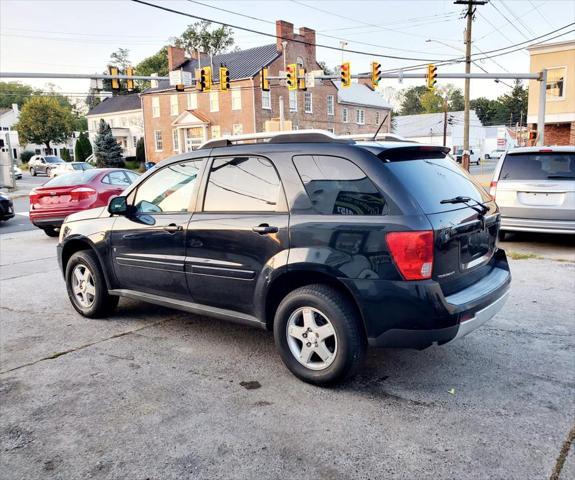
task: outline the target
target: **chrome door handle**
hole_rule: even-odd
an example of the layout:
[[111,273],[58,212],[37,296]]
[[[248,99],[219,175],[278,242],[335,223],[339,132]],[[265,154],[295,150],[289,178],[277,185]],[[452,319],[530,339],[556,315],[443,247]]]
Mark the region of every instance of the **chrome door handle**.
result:
[[261,235],[269,234],[272,233],[276,233],[279,231],[278,227],[274,226],[268,226],[270,225],[263,223],[265,224],[261,224],[258,226],[252,227],[252,231],[253,231]]
[[169,233],[173,233],[184,230],[182,225],[170,224],[163,227],[163,230],[169,232]]

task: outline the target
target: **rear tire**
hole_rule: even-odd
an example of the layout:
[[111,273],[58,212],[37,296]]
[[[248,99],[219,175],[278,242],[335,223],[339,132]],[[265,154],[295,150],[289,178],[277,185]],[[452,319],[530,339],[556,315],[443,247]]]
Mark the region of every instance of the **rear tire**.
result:
[[68,295],[73,306],[81,315],[90,318],[99,318],[106,317],[115,310],[120,297],[109,295],[105,279],[100,267],[99,261],[94,251],[90,250],[83,250],[73,254],[67,264],[65,276]]
[[59,235],[59,230],[53,227],[44,227],[42,229],[47,236],[52,237],[58,237]]
[[287,295],[280,304],[276,312],[274,323],[274,337],[277,349],[285,365],[298,378],[306,382],[317,385],[330,385],[350,377],[357,371],[365,356],[366,342],[361,320],[351,301],[336,290],[326,285],[317,284],[298,288]]

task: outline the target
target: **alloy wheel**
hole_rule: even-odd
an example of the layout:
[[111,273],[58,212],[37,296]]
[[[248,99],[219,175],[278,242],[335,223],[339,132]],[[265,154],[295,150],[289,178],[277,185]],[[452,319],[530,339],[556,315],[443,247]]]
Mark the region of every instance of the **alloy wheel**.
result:
[[85,264],[78,264],[74,269],[71,276],[72,288],[75,298],[75,299],[80,306],[84,308],[90,308],[95,301],[96,289],[92,272]]
[[323,370],[327,368],[332,364],[336,357],[337,351],[337,338],[335,330],[332,324],[326,316],[320,311],[312,307],[301,307],[294,311],[289,317],[286,328],[287,342],[292,355],[296,358],[299,363],[312,370]]

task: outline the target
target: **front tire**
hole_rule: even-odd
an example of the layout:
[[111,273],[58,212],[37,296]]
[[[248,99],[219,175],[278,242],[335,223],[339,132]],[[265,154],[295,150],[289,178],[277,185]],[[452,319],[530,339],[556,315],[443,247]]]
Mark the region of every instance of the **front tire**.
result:
[[37,177],[37,173],[35,168],[34,167],[30,167],[30,174],[35,177],[36,175]]
[[120,297],[109,295],[105,280],[96,254],[91,250],[82,250],[72,255],[66,267],[66,272],[65,276],[68,295],[73,306],[81,315],[90,318],[100,318],[108,316],[116,307]]
[[59,230],[53,227],[45,227],[42,229],[47,236],[52,237],[58,237],[59,235]]
[[365,355],[366,343],[360,317],[351,302],[338,291],[326,285],[309,285],[295,290],[284,298],[277,309],[274,322],[274,337],[277,349],[285,365],[296,376],[306,382],[318,385],[334,384],[352,376],[361,364]]

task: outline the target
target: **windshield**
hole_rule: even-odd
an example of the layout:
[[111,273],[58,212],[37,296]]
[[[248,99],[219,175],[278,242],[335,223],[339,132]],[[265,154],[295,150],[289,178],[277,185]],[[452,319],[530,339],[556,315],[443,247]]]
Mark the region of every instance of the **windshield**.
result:
[[96,169],[79,172],[76,172],[58,176],[49,181],[42,186],[46,187],[56,187],[73,186],[85,184],[91,181],[99,172]]
[[550,179],[557,180],[566,179],[564,180],[575,179],[575,153],[567,152],[528,152],[530,153],[510,154],[506,156],[501,169],[500,180],[545,180]]
[[447,157],[438,159],[415,159],[410,161],[396,162],[385,164],[386,168],[390,170],[417,201],[426,214],[436,213],[461,208],[462,204],[442,204],[441,201],[459,196],[468,197],[479,202],[485,202],[491,200],[484,189],[464,169]]
[[46,156],[44,157],[47,163],[63,163],[64,161],[60,158],[56,156]]
[[92,169],[95,168],[91,165],[87,163],[76,163],[72,165],[72,166],[74,170],[83,170]]

